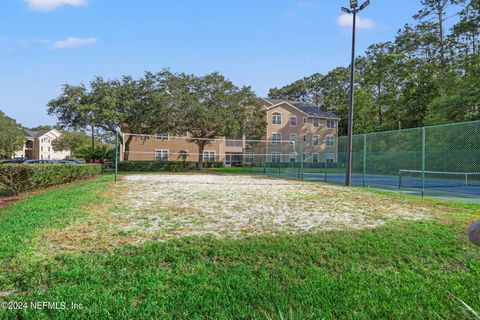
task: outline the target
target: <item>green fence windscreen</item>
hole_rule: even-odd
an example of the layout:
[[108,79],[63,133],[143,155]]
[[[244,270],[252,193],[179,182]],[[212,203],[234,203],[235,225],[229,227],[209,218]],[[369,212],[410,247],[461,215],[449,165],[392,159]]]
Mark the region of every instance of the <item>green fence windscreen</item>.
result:
[[[452,194],[459,197],[480,197],[480,121],[385,132],[357,135],[353,136],[352,184],[356,186],[406,190],[417,190],[423,194]],[[333,138],[320,137],[316,138],[311,137],[298,141],[273,141],[252,143],[246,148],[243,167],[251,172],[287,178],[310,180],[341,184],[345,183],[345,167],[347,144],[347,137]]]

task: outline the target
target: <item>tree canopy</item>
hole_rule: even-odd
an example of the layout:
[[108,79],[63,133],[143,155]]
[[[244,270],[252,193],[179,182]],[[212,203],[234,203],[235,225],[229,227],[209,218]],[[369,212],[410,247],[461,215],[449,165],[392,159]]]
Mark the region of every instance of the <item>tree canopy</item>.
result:
[[[365,53],[356,59],[357,65],[355,91],[356,95],[355,110],[355,133],[402,129],[430,125],[476,120],[480,120],[480,92],[479,88],[480,62],[479,48],[480,36],[480,0],[421,0],[422,9],[414,16],[415,24],[407,24],[400,30],[393,41],[371,45]],[[323,109],[336,113],[340,118],[340,134],[346,134],[347,113],[348,107],[349,67],[338,67],[324,75],[316,74],[296,81],[282,88],[272,88],[269,93],[270,98],[291,99],[311,102]],[[447,21],[451,28],[446,29]]]
[[10,159],[14,151],[20,149],[25,142],[25,136],[23,131],[20,125],[13,119],[7,116],[0,110],[0,157],[4,159]]
[[[181,73],[172,73],[167,69],[157,73],[147,72],[139,80],[126,75],[118,80],[108,80],[98,77],[91,81],[89,85],[64,85],[60,96],[48,103],[48,113],[57,116],[62,127],[76,130],[91,127],[99,128],[104,131],[114,133],[121,129],[138,134],[151,134],[167,132],[174,134],[190,133],[190,141],[196,143],[200,150],[200,169],[203,162],[203,148],[211,141],[207,140],[220,136],[240,137],[246,135],[252,139],[259,139],[264,133],[265,124],[264,116],[252,90],[248,87],[238,87],[218,73],[199,76]],[[129,146],[133,136],[129,135],[125,142],[126,157],[128,157]]]

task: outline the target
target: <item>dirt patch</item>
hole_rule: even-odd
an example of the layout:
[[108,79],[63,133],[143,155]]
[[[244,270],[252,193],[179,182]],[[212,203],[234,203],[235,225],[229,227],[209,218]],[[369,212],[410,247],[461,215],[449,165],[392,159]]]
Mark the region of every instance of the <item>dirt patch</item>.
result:
[[89,208],[90,218],[63,230],[49,230],[46,235],[49,251],[68,251],[102,249],[130,243],[139,243],[150,240],[164,241],[173,238],[200,235],[211,235],[217,237],[231,237],[240,238],[253,235],[269,235],[283,233],[301,233],[328,230],[360,229],[375,228],[391,221],[429,219],[434,211],[430,208],[413,202],[359,190],[307,182],[293,181],[252,176],[196,174],[165,174],[130,175],[123,178],[107,196],[111,202],[100,207]]
[[6,197],[4,198],[0,198],[0,208],[4,208],[9,206],[23,199],[23,197]]

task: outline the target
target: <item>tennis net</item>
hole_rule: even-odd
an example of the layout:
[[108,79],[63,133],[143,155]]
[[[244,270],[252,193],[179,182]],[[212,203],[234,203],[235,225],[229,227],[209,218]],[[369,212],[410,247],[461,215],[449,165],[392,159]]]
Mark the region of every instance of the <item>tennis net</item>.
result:
[[448,188],[473,187],[480,187],[480,172],[449,172],[433,171],[411,170],[399,170],[399,188],[440,188],[444,187]]

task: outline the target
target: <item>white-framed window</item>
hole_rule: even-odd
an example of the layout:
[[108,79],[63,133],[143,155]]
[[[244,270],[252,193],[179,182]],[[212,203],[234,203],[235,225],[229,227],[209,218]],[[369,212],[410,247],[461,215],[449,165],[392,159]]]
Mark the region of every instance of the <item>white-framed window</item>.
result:
[[333,136],[327,136],[326,139],[326,143],[327,147],[335,147],[335,137]]
[[159,149],[155,150],[155,160],[158,161],[168,161],[169,159],[169,150],[167,149]]
[[274,144],[281,144],[282,138],[282,134],[280,133],[273,133],[272,136],[271,143]]
[[293,127],[297,127],[297,117],[295,116],[291,116],[290,119],[290,126]]
[[318,163],[319,161],[319,154],[317,153],[313,153],[312,156],[312,162],[314,163]]
[[292,142],[296,142],[297,138],[297,134],[293,133],[290,133],[289,136],[289,141]]
[[43,138],[41,142],[44,143],[50,143],[50,139],[48,138]]
[[207,150],[203,152],[203,158],[204,162],[214,162],[215,160],[215,151]]
[[160,134],[155,134],[155,141],[169,141],[169,134],[167,133],[164,133]]
[[319,118],[313,118],[313,125],[315,128],[319,128],[320,126],[320,122]]
[[305,142],[306,144],[307,140],[307,136],[305,133],[303,136],[303,142]]
[[327,128],[335,128],[335,120],[327,120]]
[[329,163],[334,163],[335,159],[335,154],[333,153],[326,153],[326,162]]
[[49,145],[48,150],[48,152],[51,152],[51,147]]
[[271,156],[272,160],[272,163],[280,163],[281,161],[280,153],[278,152],[272,152]]
[[303,124],[306,125],[308,121],[307,118],[308,117],[303,117]]
[[307,153],[303,153],[302,157],[303,161],[306,161],[307,159]]
[[297,154],[298,153],[293,152],[289,154],[289,161],[290,163],[294,163],[296,162]]
[[44,148],[45,147],[41,146],[41,150],[43,153],[44,149]]
[[318,135],[314,135],[312,139],[312,145],[317,146],[319,145],[319,137]]
[[272,124],[277,125],[281,125],[282,121],[282,117],[281,113],[275,112],[274,114],[273,112],[272,119]]

